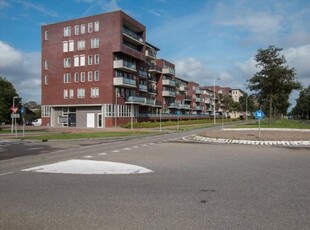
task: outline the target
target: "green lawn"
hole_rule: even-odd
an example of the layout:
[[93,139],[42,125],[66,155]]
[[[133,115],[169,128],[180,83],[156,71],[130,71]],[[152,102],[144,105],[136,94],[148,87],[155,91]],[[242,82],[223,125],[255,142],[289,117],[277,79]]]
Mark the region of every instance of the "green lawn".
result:
[[[281,128],[300,129],[310,129],[310,124],[308,124],[302,121],[298,120],[292,120],[284,119],[276,120],[271,123],[271,125],[269,125],[269,120],[267,119],[263,119],[262,121],[261,119],[261,123],[260,127],[263,128]],[[258,126],[258,120],[255,120],[252,122],[247,123],[249,124],[237,125],[231,128],[257,128]]]

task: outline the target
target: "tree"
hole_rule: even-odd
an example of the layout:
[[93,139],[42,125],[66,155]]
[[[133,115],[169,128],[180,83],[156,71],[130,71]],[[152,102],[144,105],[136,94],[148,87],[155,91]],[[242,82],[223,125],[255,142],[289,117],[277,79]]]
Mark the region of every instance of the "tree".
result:
[[274,46],[270,46],[266,49],[259,49],[255,57],[255,60],[257,63],[256,67],[260,68],[260,71],[255,74],[249,81],[248,79],[249,84],[248,85],[249,89],[257,92],[258,100],[261,104],[264,100],[268,104],[269,120],[269,124],[271,124],[271,120],[273,116],[273,110],[278,111],[284,112],[288,109],[289,105],[288,100],[289,100],[289,96],[293,90],[300,89],[301,85],[295,78],[296,73],[294,68],[290,68],[284,64],[286,64],[286,60],[284,56],[279,56],[282,49]]
[[295,116],[300,117],[304,119],[309,119],[310,113],[310,84],[308,87],[301,90],[299,96],[299,97],[296,102],[296,106],[292,109],[292,114]]
[[[10,108],[12,105],[12,101],[14,96],[18,96],[14,87],[11,82],[10,82],[5,78],[1,76],[0,77],[0,122],[9,122],[11,118],[10,117]],[[16,105],[19,105],[20,101],[16,101]]]

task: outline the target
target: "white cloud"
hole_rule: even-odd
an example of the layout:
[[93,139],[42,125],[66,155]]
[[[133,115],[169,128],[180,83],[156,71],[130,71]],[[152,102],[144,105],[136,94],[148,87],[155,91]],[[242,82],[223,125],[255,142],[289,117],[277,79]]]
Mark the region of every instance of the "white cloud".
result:
[[23,98],[23,102],[26,102],[30,100],[34,100],[38,103],[40,103],[41,93],[41,82],[40,78],[41,64],[41,57],[40,52],[23,53],[15,49],[7,43],[0,41],[0,75],[4,77],[13,84],[19,95]]

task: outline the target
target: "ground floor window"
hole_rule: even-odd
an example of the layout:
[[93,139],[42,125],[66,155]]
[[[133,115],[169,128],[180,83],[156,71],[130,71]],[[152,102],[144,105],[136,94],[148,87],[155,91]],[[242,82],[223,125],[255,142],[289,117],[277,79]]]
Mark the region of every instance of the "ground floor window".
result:
[[[131,105],[120,105],[110,104],[106,104],[105,107],[105,117],[130,117],[131,115]],[[133,106],[134,113],[135,115],[135,106]]]

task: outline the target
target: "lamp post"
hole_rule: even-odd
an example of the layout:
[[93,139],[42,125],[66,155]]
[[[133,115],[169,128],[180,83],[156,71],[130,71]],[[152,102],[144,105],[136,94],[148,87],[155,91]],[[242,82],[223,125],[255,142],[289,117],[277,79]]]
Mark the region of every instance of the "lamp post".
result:
[[213,110],[214,120],[214,124],[216,124],[215,110],[216,104],[216,97],[215,86],[215,82],[216,80],[220,80],[222,78],[216,78],[218,79],[214,79],[214,105]]
[[[16,124],[16,120],[15,116],[14,119],[12,115],[12,121],[11,124],[12,122],[11,127],[11,134],[13,134],[14,130],[14,120]],[[12,107],[14,110],[15,106],[15,99],[20,98],[19,96],[14,96],[13,98]],[[14,113],[15,115],[15,112]]]
[[246,96],[246,122],[248,120],[247,116],[247,112],[248,108],[247,109],[248,105],[248,96]]

